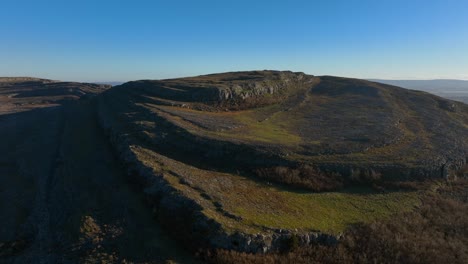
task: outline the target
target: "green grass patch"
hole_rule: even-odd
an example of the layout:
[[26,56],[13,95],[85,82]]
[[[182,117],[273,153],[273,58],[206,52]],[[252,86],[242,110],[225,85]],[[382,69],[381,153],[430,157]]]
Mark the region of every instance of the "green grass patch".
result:
[[[338,233],[343,231],[348,225],[361,222],[368,222],[378,219],[387,217],[398,212],[411,210],[420,203],[417,192],[410,192],[374,193],[366,189],[352,189],[345,192],[313,193],[300,193],[270,188],[267,197],[256,197],[255,193],[246,198],[257,204],[257,206],[247,205],[240,205],[234,208],[234,213],[242,217],[244,222],[249,225],[255,225],[273,228],[308,230],[315,230],[332,233]],[[274,197],[271,201],[267,198],[269,196]]]
[[[226,231],[231,232],[239,231],[249,233],[257,233],[265,229],[296,229],[304,231],[318,231],[330,233],[340,233],[352,224],[386,218],[398,212],[410,211],[420,204],[420,192],[399,191],[383,193],[378,193],[369,188],[349,188],[339,192],[316,193],[297,190],[276,185],[272,185],[239,175],[199,169],[167,158],[147,150],[139,150],[139,158],[157,170],[164,165],[169,169],[165,175],[165,179],[187,196],[194,200],[204,208],[203,213],[210,218],[221,224]],[[224,215],[217,210],[215,203],[221,204],[224,211],[242,218],[237,220]],[[190,182],[190,186],[180,183],[179,176]],[[200,193],[202,193],[211,198],[206,200]],[[173,171],[178,177],[171,176]]]
[[243,127],[237,130],[232,130],[228,132],[215,133],[220,136],[230,138],[245,139],[251,141],[258,141],[268,143],[273,143],[287,145],[299,144],[302,140],[300,136],[294,134],[285,127],[281,125],[283,122],[275,122],[275,118],[273,115],[270,119],[259,121],[256,117],[254,111],[246,111],[233,116],[235,120],[243,124]]

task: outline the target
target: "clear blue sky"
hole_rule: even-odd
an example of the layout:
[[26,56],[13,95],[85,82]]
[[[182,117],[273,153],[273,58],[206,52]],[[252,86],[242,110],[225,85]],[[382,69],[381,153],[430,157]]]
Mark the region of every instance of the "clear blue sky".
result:
[[124,81],[138,79],[155,79],[239,70],[268,69],[301,71],[316,75],[333,75],[363,78],[449,78],[468,79],[468,0],[428,0],[424,1],[400,0],[295,1],[197,0],[132,1],[78,0],[45,1],[37,0],[1,0],[0,11],[0,76],[32,76],[65,80],[88,81]]

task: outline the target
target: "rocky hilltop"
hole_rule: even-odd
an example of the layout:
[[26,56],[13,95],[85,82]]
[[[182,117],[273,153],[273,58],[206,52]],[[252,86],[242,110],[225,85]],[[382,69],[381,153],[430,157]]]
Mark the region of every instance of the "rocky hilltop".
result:
[[137,81],[126,83],[123,86],[128,88],[145,89],[146,95],[159,99],[161,104],[177,105],[190,108],[216,111],[222,109],[240,109],[257,108],[266,105],[279,102],[297,92],[303,88],[312,84],[315,79],[311,76],[306,75],[302,73],[266,71],[262,72],[253,71],[255,72],[244,72],[217,74],[202,76],[185,78],[153,81],[149,80]]
[[[351,172],[371,168],[389,178],[446,177],[450,170],[455,170],[466,162],[468,141],[467,133],[468,109],[465,104],[444,99],[430,94],[362,80],[333,77],[318,77],[292,72],[257,71],[251,72],[226,73],[187,78],[157,81],[142,81],[132,82],[116,87],[103,96],[119,103],[116,112],[129,113],[128,122],[135,125],[134,129],[147,141],[155,145],[161,153],[179,158],[191,164],[209,162],[211,167],[218,163],[221,168],[228,166],[254,169],[276,165],[296,166],[300,164],[312,164],[326,170],[337,172],[346,177],[351,176]],[[180,154],[177,149],[184,149]]]
[[255,71],[216,74],[186,78],[154,81],[148,80],[127,83],[108,90],[99,97],[99,114],[101,124],[128,170],[129,178],[143,188],[150,204],[163,225],[174,232],[175,236],[186,243],[251,252],[262,252],[277,250],[294,237],[302,246],[313,242],[334,243],[347,225],[386,217],[394,212],[409,210],[418,204],[418,193],[394,191],[387,193],[376,193],[361,186],[388,184],[394,182],[450,178],[466,163],[468,146],[468,106],[425,93],[368,81],[327,76],[319,77],[293,72]]

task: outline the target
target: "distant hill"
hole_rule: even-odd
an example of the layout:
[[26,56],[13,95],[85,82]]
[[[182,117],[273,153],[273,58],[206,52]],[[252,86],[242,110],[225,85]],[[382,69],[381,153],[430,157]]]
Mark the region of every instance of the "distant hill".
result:
[[429,92],[440,96],[446,98],[463,102],[468,103],[468,80],[437,79],[433,80],[393,80],[373,79],[369,79],[372,81],[401,87],[409,89],[419,90]]
[[453,91],[451,92],[459,91],[463,91],[468,92],[468,81],[466,80],[439,79],[431,80],[396,80],[374,79],[369,80],[373,81],[393,85],[405,88],[411,89],[415,89],[429,91],[448,91],[446,92]]
[[115,86],[120,85],[124,83],[125,82],[117,82],[113,81],[109,81],[107,82],[95,82],[93,83],[100,84]]
[[66,82],[38,78],[26,77],[0,77],[0,115],[7,113],[20,112],[37,108],[48,107],[61,104],[65,101],[72,100],[76,100],[86,96],[92,96],[98,94],[112,86],[88,83]]

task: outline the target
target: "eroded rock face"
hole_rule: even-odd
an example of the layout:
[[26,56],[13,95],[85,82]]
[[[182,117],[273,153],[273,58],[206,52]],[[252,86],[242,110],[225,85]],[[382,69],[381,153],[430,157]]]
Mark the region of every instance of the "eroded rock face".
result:
[[188,78],[152,81],[138,81],[126,83],[121,86],[124,89],[144,89],[148,96],[155,97],[159,99],[161,103],[182,106],[186,108],[207,109],[216,110],[216,107],[232,109],[243,109],[254,108],[259,106],[272,104],[281,100],[289,94],[311,85],[315,79],[313,76],[306,75],[303,73],[268,71],[256,71],[252,72],[242,72],[210,75]]
[[[303,73],[281,72],[275,72],[267,76],[260,76],[260,78],[254,79],[248,79],[246,76],[247,81],[242,80],[242,77],[228,81],[226,85],[228,87],[222,87],[218,88],[218,96],[217,100],[219,104],[234,104],[236,103],[241,104],[249,100],[256,99],[260,100],[268,96],[274,97],[275,96],[280,96],[295,89],[299,89],[306,85],[310,85],[313,80],[313,76],[307,76]],[[253,72],[249,74],[255,76]]]

